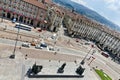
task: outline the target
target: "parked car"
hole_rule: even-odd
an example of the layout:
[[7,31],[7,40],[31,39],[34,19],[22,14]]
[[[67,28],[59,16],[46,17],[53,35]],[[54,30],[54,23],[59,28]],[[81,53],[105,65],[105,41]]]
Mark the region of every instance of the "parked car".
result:
[[40,45],[41,47],[45,47],[46,49],[47,45],[46,43],[41,43]]
[[79,42],[79,39],[76,39],[76,42]]
[[38,29],[38,32],[42,32],[42,29]]
[[42,48],[39,44],[34,47],[37,49],[42,49],[43,47]]
[[30,47],[30,43],[24,43],[23,42],[22,47],[28,47],[29,48]]
[[36,43],[35,42],[31,42],[31,46],[36,46]]
[[109,54],[107,52],[103,52],[100,54],[107,58],[109,57]]
[[15,17],[12,21],[12,23],[15,23],[16,22],[16,18]]

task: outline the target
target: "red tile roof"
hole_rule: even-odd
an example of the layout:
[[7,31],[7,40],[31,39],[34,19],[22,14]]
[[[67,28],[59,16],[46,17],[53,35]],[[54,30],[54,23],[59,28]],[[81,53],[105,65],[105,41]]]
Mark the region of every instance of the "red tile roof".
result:
[[47,8],[43,3],[39,2],[36,0],[22,0],[28,3],[36,6],[43,9],[47,9]]
[[52,4],[52,0],[45,0],[45,3]]

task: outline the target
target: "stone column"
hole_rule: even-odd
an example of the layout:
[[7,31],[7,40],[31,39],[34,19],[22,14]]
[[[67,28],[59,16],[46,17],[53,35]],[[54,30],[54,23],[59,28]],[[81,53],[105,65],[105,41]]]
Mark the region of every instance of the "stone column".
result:
[[99,41],[100,41],[101,32],[98,28],[98,33],[96,35],[96,40]]
[[15,15],[14,14],[10,12],[10,16],[11,14],[10,19],[13,19],[11,18]]
[[97,34],[97,29],[93,29],[93,39],[97,40],[96,39],[97,35],[96,32]]
[[104,31],[103,36],[102,40],[101,41],[103,45],[106,38],[107,33],[106,34]]
[[109,34],[106,36],[106,40],[104,41],[104,45],[106,45],[106,47],[109,43],[109,39],[111,38]]

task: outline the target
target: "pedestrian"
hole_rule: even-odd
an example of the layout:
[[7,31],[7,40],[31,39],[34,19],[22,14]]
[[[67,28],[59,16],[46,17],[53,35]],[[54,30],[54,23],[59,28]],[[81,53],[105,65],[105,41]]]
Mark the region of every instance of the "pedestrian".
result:
[[48,61],[51,62],[51,60]]
[[77,62],[78,61],[74,60],[74,63],[77,64]]
[[56,52],[53,54],[56,55],[58,53]]
[[21,49],[21,46],[18,48]]
[[26,60],[28,55],[26,53],[25,58]]
[[21,35],[20,38],[21,40]]
[[60,63],[60,59],[58,62]]
[[59,49],[56,50],[59,51]]

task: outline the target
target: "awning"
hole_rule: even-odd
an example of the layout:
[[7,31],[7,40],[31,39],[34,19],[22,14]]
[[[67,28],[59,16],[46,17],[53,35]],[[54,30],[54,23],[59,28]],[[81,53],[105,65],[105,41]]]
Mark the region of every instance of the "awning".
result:
[[18,14],[20,16],[24,16],[22,14]]
[[45,21],[44,19],[44,23],[47,23],[46,19]]
[[16,12],[12,12],[14,14],[18,14]]
[[4,11],[9,12],[11,12],[7,9]]
[[4,9],[0,7],[0,10],[2,10]]
[[36,18],[33,19],[38,21],[40,21]]
[[28,18],[30,17],[23,15],[27,18]]

